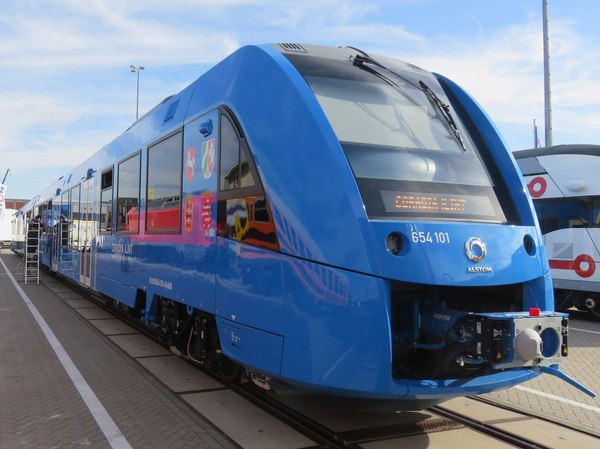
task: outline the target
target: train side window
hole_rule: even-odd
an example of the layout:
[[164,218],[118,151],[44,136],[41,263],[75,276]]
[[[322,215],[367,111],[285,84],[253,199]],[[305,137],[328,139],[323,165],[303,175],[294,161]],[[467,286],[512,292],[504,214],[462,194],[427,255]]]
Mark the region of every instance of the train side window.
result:
[[101,176],[100,220],[100,233],[112,233],[112,202],[113,188],[112,190],[113,182],[113,169],[111,168],[103,172]]
[[181,232],[181,202],[182,176],[182,155],[183,151],[182,132],[178,133],[148,148],[148,161],[146,203],[146,233],[163,234],[176,234]]
[[220,137],[220,190],[229,190],[239,187],[239,139],[234,129],[227,117],[221,116]]
[[69,242],[69,227],[68,220],[70,216],[70,190],[66,190],[62,192],[61,196],[60,217],[59,215],[60,223],[60,230],[61,246],[67,247]]
[[79,249],[79,241],[80,215],[80,186],[79,184],[71,189],[71,200],[70,215],[69,219],[71,228],[71,231],[69,237],[69,246],[74,249]]
[[220,190],[223,191],[256,186],[254,173],[255,169],[249,156],[249,151],[245,140],[240,137],[234,126],[231,122],[225,115],[221,115],[220,122]]
[[139,203],[140,181],[140,165],[141,157],[139,151],[138,153],[119,163],[118,167],[117,196],[117,232],[122,233],[139,233]]
[[246,140],[228,116],[222,114],[220,120],[220,174],[217,211],[217,235],[226,238],[276,251],[279,250],[275,226],[264,190],[261,185],[259,176]]
[[62,192],[61,197],[61,206],[60,211],[61,217],[65,220],[67,220],[70,214],[69,195],[69,190],[66,190]]

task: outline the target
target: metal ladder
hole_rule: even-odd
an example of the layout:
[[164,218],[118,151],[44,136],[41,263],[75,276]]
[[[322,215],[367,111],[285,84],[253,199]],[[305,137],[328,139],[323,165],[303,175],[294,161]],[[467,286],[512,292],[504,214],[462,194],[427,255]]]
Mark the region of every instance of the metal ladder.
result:
[[33,222],[27,224],[26,235],[25,250],[24,254],[25,262],[24,266],[25,270],[24,283],[33,282],[39,283],[39,252],[40,230],[41,224]]

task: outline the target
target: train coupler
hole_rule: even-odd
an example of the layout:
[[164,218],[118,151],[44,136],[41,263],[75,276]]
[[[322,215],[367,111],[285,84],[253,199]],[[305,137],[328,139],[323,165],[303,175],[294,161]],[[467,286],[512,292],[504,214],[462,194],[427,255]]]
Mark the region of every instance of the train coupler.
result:
[[558,364],[568,353],[568,319],[566,314],[551,311],[545,312],[538,309],[532,309],[528,312],[469,312],[440,307],[432,307],[427,302],[413,301],[412,306],[411,330],[395,334],[394,343],[394,375],[416,378],[432,378],[436,379],[472,377],[515,368],[528,368],[547,367]]

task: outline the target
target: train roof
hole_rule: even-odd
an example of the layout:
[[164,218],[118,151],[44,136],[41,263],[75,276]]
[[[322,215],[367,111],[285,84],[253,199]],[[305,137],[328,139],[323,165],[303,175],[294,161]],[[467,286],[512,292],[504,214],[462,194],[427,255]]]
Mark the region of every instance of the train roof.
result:
[[[72,187],[84,179],[89,179],[95,170],[109,165],[119,158],[115,155],[123,154],[133,148],[144,148],[157,139],[180,127],[194,115],[188,115],[188,110],[196,89],[205,88],[201,80],[210,78],[212,72],[216,72],[230,64],[243,64],[236,60],[236,54],[250,54],[249,49],[254,48],[265,51],[269,48],[273,49],[283,55],[300,55],[309,54],[320,58],[339,59],[347,58],[347,49],[363,52],[352,47],[333,47],[309,44],[289,43],[272,43],[260,45],[249,45],[241,48],[218,63],[181,91],[164,99],[134,122],[121,134],[95,152],[64,175],[43,190],[21,209],[27,211],[58,196],[61,192]],[[408,71],[417,71],[421,75],[428,72],[423,69],[396,59],[396,64],[401,65]],[[223,104],[223,99],[210,92],[204,96],[212,98],[204,102],[206,107],[213,101],[214,105]],[[377,55],[377,57],[387,61],[388,58]]]
[[521,159],[531,157],[545,156],[563,154],[575,154],[600,156],[600,145],[586,144],[562,144],[553,146],[529,149],[524,150],[514,151],[513,154],[516,159]]

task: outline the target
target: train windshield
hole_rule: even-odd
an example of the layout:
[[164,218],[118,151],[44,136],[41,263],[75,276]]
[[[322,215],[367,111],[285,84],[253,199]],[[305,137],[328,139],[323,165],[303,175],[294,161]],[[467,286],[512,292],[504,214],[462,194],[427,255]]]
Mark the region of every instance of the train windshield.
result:
[[359,64],[356,59],[337,60],[307,55],[286,55],[299,71],[313,91],[338,138],[354,173],[369,217],[375,219],[392,219],[401,217],[451,219],[499,222],[507,221],[495,193],[493,182],[471,137],[436,78],[432,74],[386,58],[384,67],[365,57]]

